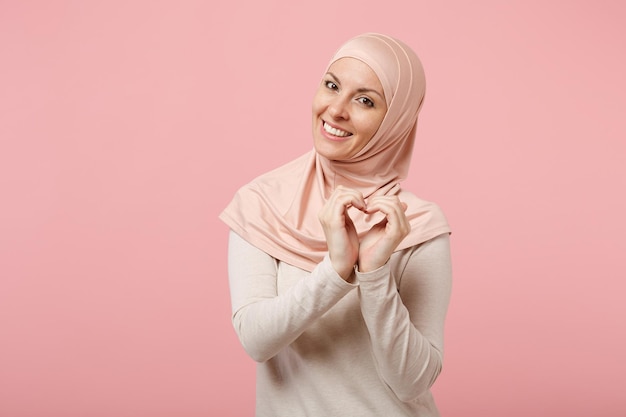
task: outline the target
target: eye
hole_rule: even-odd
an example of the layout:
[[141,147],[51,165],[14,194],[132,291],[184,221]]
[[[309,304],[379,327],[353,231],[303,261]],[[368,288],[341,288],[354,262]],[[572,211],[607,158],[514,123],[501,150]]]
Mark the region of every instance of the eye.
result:
[[330,89],[333,90],[339,89],[336,83],[332,81],[325,81],[325,86]]
[[374,102],[368,98],[366,97],[361,97],[356,100],[363,104],[369,107],[374,107]]

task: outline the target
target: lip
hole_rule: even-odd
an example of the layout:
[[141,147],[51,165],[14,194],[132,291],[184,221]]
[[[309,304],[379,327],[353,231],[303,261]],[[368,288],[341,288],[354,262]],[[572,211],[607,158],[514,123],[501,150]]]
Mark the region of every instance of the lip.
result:
[[330,126],[337,129],[344,130],[346,129],[342,129],[342,128],[327,122],[322,119],[320,119],[321,123],[320,124],[320,131],[322,135],[323,136],[329,140],[336,142],[343,142],[353,137],[353,134],[344,137],[340,137],[329,134],[324,128],[324,123],[326,123]]

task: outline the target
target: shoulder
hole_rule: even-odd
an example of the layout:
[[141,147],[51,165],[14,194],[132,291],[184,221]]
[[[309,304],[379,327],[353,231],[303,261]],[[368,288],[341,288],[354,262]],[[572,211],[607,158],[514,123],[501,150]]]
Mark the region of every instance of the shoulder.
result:
[[311,151],[285,164],[260,175],[238,189],[235,194],[229,206],[237,204],[247,206],[254,208],[258,205],[261,207],[268,206],[281,205],[281,200],[289,196],[288,190],[292,190],[296,188],[298,183],[302,177],[308,161],[311,157]]
[[418,244],[416,244],[395,252],[392,257],[397,266],[403,269],[410,263],[449,261],[450,257],[450,233],[443,232]]
[[405,213],[411,225],[411,232],[399,246],[400,249],[409,248],[423,243],[443,234],[448,234],[452,232],[444,212],[438,204],[418,197],[412,193],[401,189],[398,195],[399,199],[407,204],[407,209]]
[[452,276],[452,264],[450,248],[450,239],[448,233],[442,233],[426,241],[394,253],[395,260],[392,257],[392,266],[397,285],[401,289],[405,290],[411,286],[416,285],[420,287],[425,285],[442,286],[446,288],[450,287]]
[[404,202],[408,204],[408,209],[412,212],[425,214],[430,213],[435,216],[445,216],[442,208],[436,203],[419,197],[413,193],[402,188],[398,194],[399,199]]

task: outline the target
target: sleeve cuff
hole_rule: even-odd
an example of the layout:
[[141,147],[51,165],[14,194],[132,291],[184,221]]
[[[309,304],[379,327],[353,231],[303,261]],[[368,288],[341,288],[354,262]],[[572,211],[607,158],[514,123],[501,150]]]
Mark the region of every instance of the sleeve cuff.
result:
[[367,272],[361,272],[358,270],[358,266],[355,266],[355,271],[357,282],[357,284],[378,281],[382,278],[389,275],[390,271],[389,263],[387,263],[375,270]]
[[328,276],[330,284],[342,289],[346,290],[350,290],[354,288],[358,287],[358,280],[352,283],[346,281],[337,273],[333,267],[328,253],[324,258],[320,264],[324,275]]

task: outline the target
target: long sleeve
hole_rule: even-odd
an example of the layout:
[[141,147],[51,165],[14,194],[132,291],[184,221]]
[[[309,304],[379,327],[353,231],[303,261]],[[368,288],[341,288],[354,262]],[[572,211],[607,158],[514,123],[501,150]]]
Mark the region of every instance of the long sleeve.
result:
[[327,257],[304,279],[300,279],[287,291],[278,295],[277,280],[279,264],[275,259],[247,242],[231,230],[229,238],[228,266],[233,316],[233,325],[242,345],[248,354],[256,361],[263,362],[273,357],[282,349],[291,343],[312,323],[327,311],[356,286],[346,282],[336,273]]
[[416,247],[409,253],[407,262],[399,262],[399,268],[392,268],[390,262],[377,270],[366,273],[357,273],[362,314],[368,330],[374,358],[379,375],[401,401],[408,402],[417,398],[434,383],[442,368],[444,323],[451,292],[451,269],[449,239],[448,233],[437,237]]

